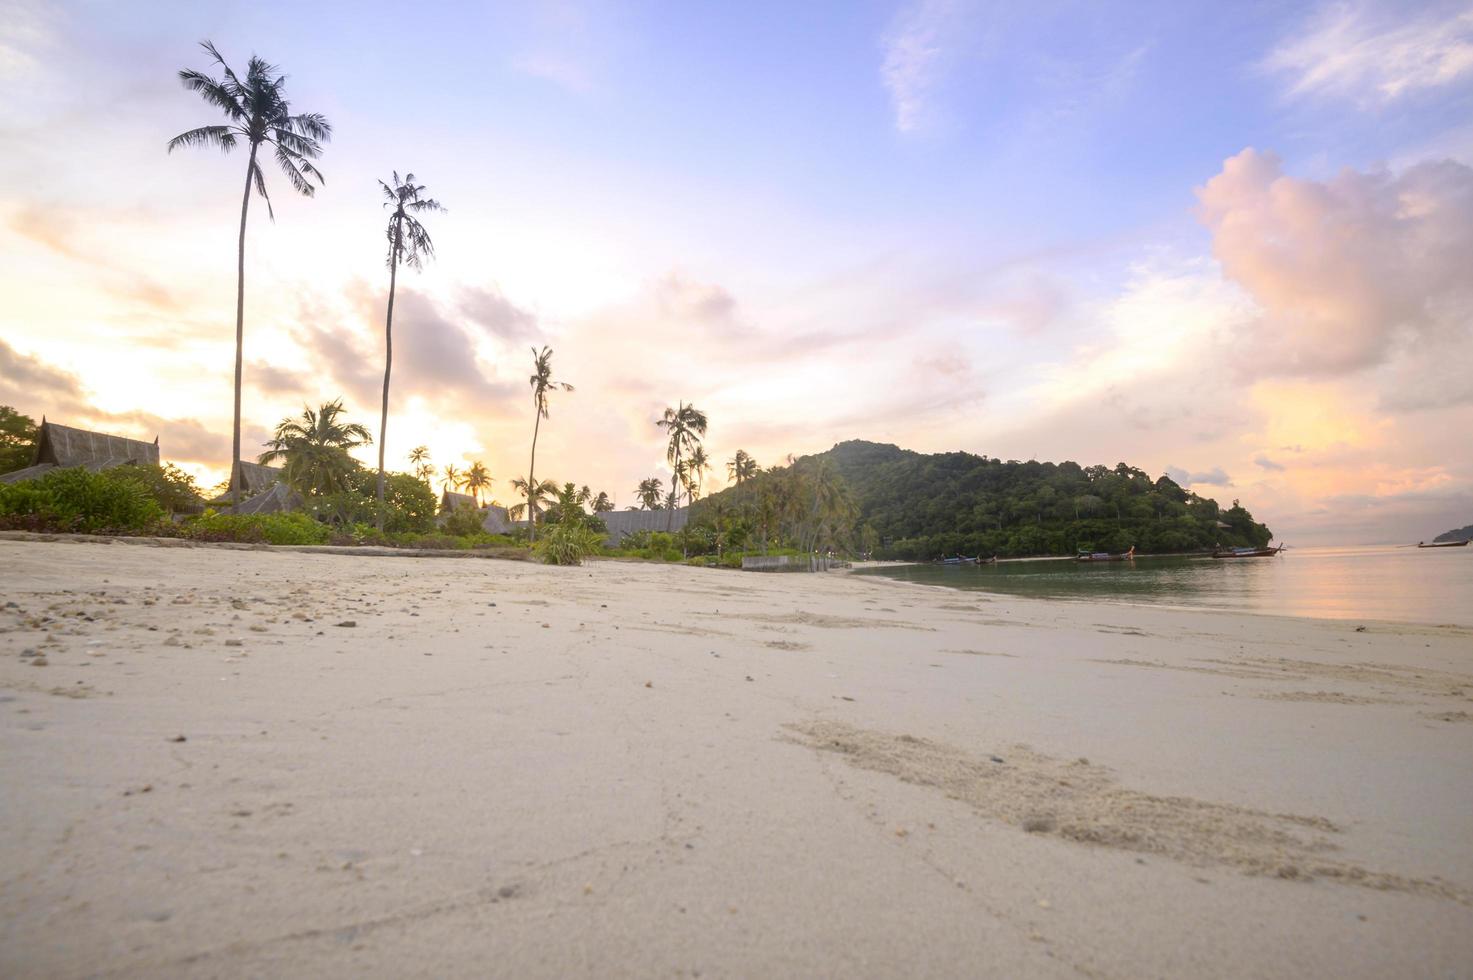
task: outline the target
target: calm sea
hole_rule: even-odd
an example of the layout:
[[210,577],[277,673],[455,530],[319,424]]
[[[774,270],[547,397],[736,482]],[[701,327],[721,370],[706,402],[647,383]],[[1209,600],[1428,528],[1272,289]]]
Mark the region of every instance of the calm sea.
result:
[[917,582],[1016,595],[1097,599],[1326,618],[1383,620],[1429,624],[1473,625],[1473,547],[1432,549],[1398,546],[1342,548],[1291,548],[1278,557],[1230,560],[1170,557],[1137,559],[1133,562],[1088,564],[1064,560],[1025,560],[989,566],[896,566],[858,571]]

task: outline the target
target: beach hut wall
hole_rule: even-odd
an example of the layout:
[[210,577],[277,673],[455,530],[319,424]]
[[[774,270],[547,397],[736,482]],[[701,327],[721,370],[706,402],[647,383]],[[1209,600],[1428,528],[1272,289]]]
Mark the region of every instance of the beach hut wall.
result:
[[630,510],[606,512],[598,516],[603,520],[608,531],[605,541],[606,547],[617,547],[626,536],[641,531],[680,531],[687,525],[689,518],[689,507],[680,507],[672,513],[666,510]]

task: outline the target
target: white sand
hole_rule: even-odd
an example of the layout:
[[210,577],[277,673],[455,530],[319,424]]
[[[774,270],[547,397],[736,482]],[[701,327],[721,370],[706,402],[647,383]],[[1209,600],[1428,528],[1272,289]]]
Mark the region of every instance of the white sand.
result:
[[760,575],[617,563],[565,570],[513,563],[0,540],[0,976],[1098,976],[1470,976],[1473,958],[1473,631],[1318,621],[988,597],[844,575]]

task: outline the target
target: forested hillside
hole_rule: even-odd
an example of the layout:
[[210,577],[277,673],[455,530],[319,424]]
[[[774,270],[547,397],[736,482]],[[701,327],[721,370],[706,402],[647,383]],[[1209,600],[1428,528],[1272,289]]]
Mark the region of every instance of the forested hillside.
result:
[[1123,463],[1113,467],[998,460],[962,452],[926,455],[883,444],[852,440],[783,468],[758,475],[701,503],[705,513],[749,510],[793,471],[832,471],[853,503],[852,548],[884,558],[923,560],[951,554],[1017,556],[1074,554],[1078,549],[1122,551],[1134,546],[1140,552],[1204,551],[1219,545],[1264,545],[1273,535],[1235,500],[1230,509],[1190,492],[1163,475],[1158,479]]
[[1434,538],[1434,541],[1440,543],[1467,540],[1473,540],[1473,523],[1462,528],[1446,531]]

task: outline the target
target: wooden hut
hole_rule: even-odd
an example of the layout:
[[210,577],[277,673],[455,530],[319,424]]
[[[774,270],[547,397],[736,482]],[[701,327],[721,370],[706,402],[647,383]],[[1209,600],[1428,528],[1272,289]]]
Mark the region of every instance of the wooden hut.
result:
[[53,469],[79,467],[97,471],[125,465],[160,465],[160,452],[157,437],[152,443],[53,423],[43,417],[32,463],[28,467],[0,475],[0,482],[11,483],[38,478]]

